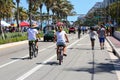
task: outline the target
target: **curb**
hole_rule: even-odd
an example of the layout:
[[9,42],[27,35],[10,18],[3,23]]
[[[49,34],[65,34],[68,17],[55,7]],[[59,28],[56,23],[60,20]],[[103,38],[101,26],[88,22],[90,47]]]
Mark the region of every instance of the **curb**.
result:
[[[15,42],[4,44],[0,45],[0,49],[6,48],[19,45],[28,43],[28,40],[24,40],[24,41]],[[43,41],[43,38],[39,39],[42,41]]]
[[22,41],[10,43],[0,45],[0,49],[6,48],[19,45],[22,44],[28,43],[28,40],[24,40],[26,41]]
[[112,48],[113,54],[119,58],[120,58],[120,56],[119,52],[116,48],[108,38],[106,38],[106,39]]

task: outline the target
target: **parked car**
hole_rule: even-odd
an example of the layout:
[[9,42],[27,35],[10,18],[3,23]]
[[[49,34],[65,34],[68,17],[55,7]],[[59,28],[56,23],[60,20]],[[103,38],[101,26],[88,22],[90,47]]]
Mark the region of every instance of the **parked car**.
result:
[[50,31],[46,31],[46,33],[44,35],[43,40],[46,41],[53,41],[54,39],[54,31],[52,30]]
[[75,35],[76,31],[75,27],[70,27],[69,30],[69,34],[72,33],[74,33]]

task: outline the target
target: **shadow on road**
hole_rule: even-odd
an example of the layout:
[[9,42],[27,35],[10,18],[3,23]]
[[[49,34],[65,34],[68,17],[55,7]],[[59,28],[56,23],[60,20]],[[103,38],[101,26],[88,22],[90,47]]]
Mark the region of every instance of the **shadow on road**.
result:
[[25,57],[23,58],[10,58],[13,60],[19,60],[17,59],[22,60],[26,60],[31,59],[29,57]]
[[[80,50],[91,50],[91,48],[81,48],[83,47],[77,48],[72,47],[67,49],[71,50],[75,50],[73,49]],[[102,50],[99,48],[95,48],[95,50]]]
[[[94,74],[105,73],[117,74],[113,71],[117,70],[115,71],[120,71],[120,59],[116,60],[111,60],[113,61],[106,59],[109,61],[102,63],[97,63],[95,60],[95,52],[93,49],[92,54],[92,59],[94,59],[90,62],[87,63],[92,65],[90,66],[92,67],[83,66],[85,67],[81,66],[83,67],[79,66],[81,67],[76,67],[72,66],[74,67],[64,69],[64,70],[69,71],[82,72],[87,72],[91,74],[91,80],[94,80]],[[117,67],[114,67],[115,66]]]
[[46,63],[35,63],[37,64],[40,65],[38,64],[49,65],[59,65],[57,61],[50,61]]

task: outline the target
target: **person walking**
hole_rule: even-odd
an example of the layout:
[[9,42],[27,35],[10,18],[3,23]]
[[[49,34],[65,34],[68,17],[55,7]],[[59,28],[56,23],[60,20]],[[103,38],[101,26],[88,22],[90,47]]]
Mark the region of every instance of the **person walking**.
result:
[[106,36],[106,30],[103,25],[100,25],[100,28],[98,30],[98,34],[100,45],[101,50],[104,49],[104,44]]
[[92,50],[94,50],[95,42],[95,38],[96,40],[97,33],[94,28],[95,27],[90,27],[89,35],[90,37]]
[[80,39],[81,30],[81,26],[78,26],[78,39]]

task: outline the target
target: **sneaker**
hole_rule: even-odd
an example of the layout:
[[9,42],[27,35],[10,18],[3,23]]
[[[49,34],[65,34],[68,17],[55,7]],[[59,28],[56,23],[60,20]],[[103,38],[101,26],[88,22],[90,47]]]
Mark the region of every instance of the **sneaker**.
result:
[[59,55],[57,53],[57,60],[59,60]]
[[91,49],[94,50],[94,48]]
[[67,56],[67,54],[63,54],[63,56]]
[[103,48],[104,50],[104,47]]

